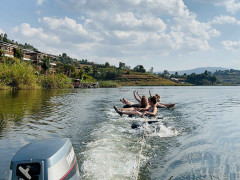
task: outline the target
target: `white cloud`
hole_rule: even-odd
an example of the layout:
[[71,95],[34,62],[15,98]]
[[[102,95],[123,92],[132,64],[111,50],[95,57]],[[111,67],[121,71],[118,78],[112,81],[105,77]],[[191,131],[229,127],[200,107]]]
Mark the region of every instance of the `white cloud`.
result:
[[233,13],[233,14],[240,10],[240,2],[236,0],[226,0],[225,2],[221,3],[220,4],[220,5],[224,5],[227,9],[227,11]]
[[[220,32],[213,28],[211,23],[198,21],[195,14],[189,11],[182,0],[128,0],[117,1],[107,0],[57,0],[63,7],[80,12],[77,20],[67,17],[62,18],[54,17],[44,17],[39,20],[39,27],[35,28],[26,23],[15,28],[15,36],[42,49],[47,49],[52,52],[66,52],[80,58],[96,57],[100,59],[111,58],[120,58],[124,57],[129,58],[135,56],[144,56],[147,54],[155,54],[168,55],[175,51],[180,53],[184,52],[199,51],[205,51],[211,49],[208,42],[211,38],[219,36]],[[163,16],[168,18],[168,20],[161,19]]]
[[217,6],[224,6],[228,12],[232,13],[233,14],[234,14],[240,10],[240,4],[239,0],[194,0],[196,1],[206,3],[212,3],[216,5]]
[[227,41],[222,41],[222,45],[223,45],[225,49],[230,50],[236,52],[234,51],[239,51],[240,49],[240,41],[236,41],[226,40]]
[[[75,20],[72,19],[67,17],[63,18],[48,17],[44,17],[40,22],[44,25],[45,29],[60,36],[61,36],[62,39],[67,39],[71,38],[73,41],[76,37],[78,41],[79,42],[86,41],[89,37],[87,30],[85,30],[82,24],[78,24]],[[65,37],[67,38],[64,38]]]
[[43,4],[46,0],[37,0],[37,5],[39,6]]
[[213,29],[209,31],[209,33],[212,37],[216,37],[220,36],[221,32],[220,34],[220,31],[215,30],[217,29]]
[[15,37],[14,39],[17,41],[24,42],[22,43],[28,42],[26,43],[34,44],[36,47],[41,49],[45,51],[49,51],[47,47],[55,47],[59,46],[60,42],[61,42],[59,37],[52,33],[47,33],[41,28],[34,28],[29,25],[31,24],[24,23],[14,28],[13,29],[13,33]]
[[217,24],[236,24],[240,25],[240,21],[238,21],[235,17],[227,16],[220,16],[216,17],[211,21],[208,23],[212,25]]

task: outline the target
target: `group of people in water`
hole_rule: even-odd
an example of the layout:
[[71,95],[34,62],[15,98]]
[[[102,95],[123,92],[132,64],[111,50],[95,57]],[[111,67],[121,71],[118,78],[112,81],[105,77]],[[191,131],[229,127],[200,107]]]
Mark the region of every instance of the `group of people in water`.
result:
[[120,100],[124,105],[124,107],[122,108],[116,108],[118,107],[114,106],[115,111],[121,116],[124,114],[131,116],[147,116],[149,117],[156,116],[158,111],[158,107],[162,107],[166,105],[160,103],[161,97],[157,94],[156,93],[153,97],[150,91],[149,89],[149,98],[148,98],[144,95],[142,96],[136,91],[133,92],[135,98],[138,102],[138,104],[132,103],[134,102],[129,101],[124,98],[120,99]]

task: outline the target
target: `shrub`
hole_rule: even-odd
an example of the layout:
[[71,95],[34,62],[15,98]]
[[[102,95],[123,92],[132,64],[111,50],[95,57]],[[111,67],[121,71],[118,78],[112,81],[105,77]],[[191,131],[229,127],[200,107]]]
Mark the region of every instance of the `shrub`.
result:
[[100,81],[99,83],[99,87],[102,88],[114,88],[119,87],[121,86],[117,83],[112,81]]
[[14,57],[21,59],[23,59],[24,55],[24,52],[20,49],[14,49]]
[[5,56],[5,54],[4,50],[0,49],[0,59]]
[[18,89],[30,89],[39,88],[38,83],[37,85],[38,79],[39,78],[35,75],[35,71],[36,71],[31,65],[24,63],[14,63],[7,61],[3,62],[5,63],[0,63],[0,83],[2,87],[10,87]]
[[42,76],[42,83],[41,83],[43,88],[50,89],[68,88],[73,88],[73,85],[71,83],[71,79],[64,75],[65,74],[59,73],[54,75],[53,74],[44,76]]

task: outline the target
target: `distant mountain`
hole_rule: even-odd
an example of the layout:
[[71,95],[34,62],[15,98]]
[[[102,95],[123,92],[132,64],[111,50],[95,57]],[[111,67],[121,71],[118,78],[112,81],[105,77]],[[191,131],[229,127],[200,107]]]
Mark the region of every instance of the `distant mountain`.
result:
[[[193,73],[200,74],[204,72],[205,72],[205,70],[209,71],[213,73],[217,71],[215,70],[220,70],[225,71],[223,70],[228,70],[227,68],[219,67],[201,67],[197,68],[189,70],[173,71],[169,71],[170,74],[175,74],[175,72],[178,72],[179,75],[183,75],[185,73],[188,75]],[[155,72],[158,73],[163,73],[161,72]]]

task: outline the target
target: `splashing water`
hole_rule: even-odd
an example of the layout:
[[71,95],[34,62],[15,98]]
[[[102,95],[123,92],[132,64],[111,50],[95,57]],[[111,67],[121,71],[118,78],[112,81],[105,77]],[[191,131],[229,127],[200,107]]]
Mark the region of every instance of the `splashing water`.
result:
[[[136,174],[139,155],[140,146],[141,146],[140,140],[144,131],[146,132],[147,136],[146,138],[151,138],[152,136],[165,137],[169,137],[176,136],[178,132],[169,127],[164,126],[162,123],[157,123],[153,125],[145,124],[138,129],[131,129],[131,123],[133,119],[126,116],[120,117],[115,111],[111,109],[106,110],[107,119],[111,119],[110,120],[101,124],[91,135],[94,140],[86,144],[86,150],[82,154],[85,159],[82,166],[82,170],[84,174],[83,179],[97,179],[101,180],[118,179],[134,179]],[[141,167],[145,165],[151,157],[147,155],[142,154],[141,159]],[[134,118],[135,121],[144,122],[143,118],[137,117],[139,118]],[[151,145],[147,144],[146,143],[145,148],[152,149]]]

